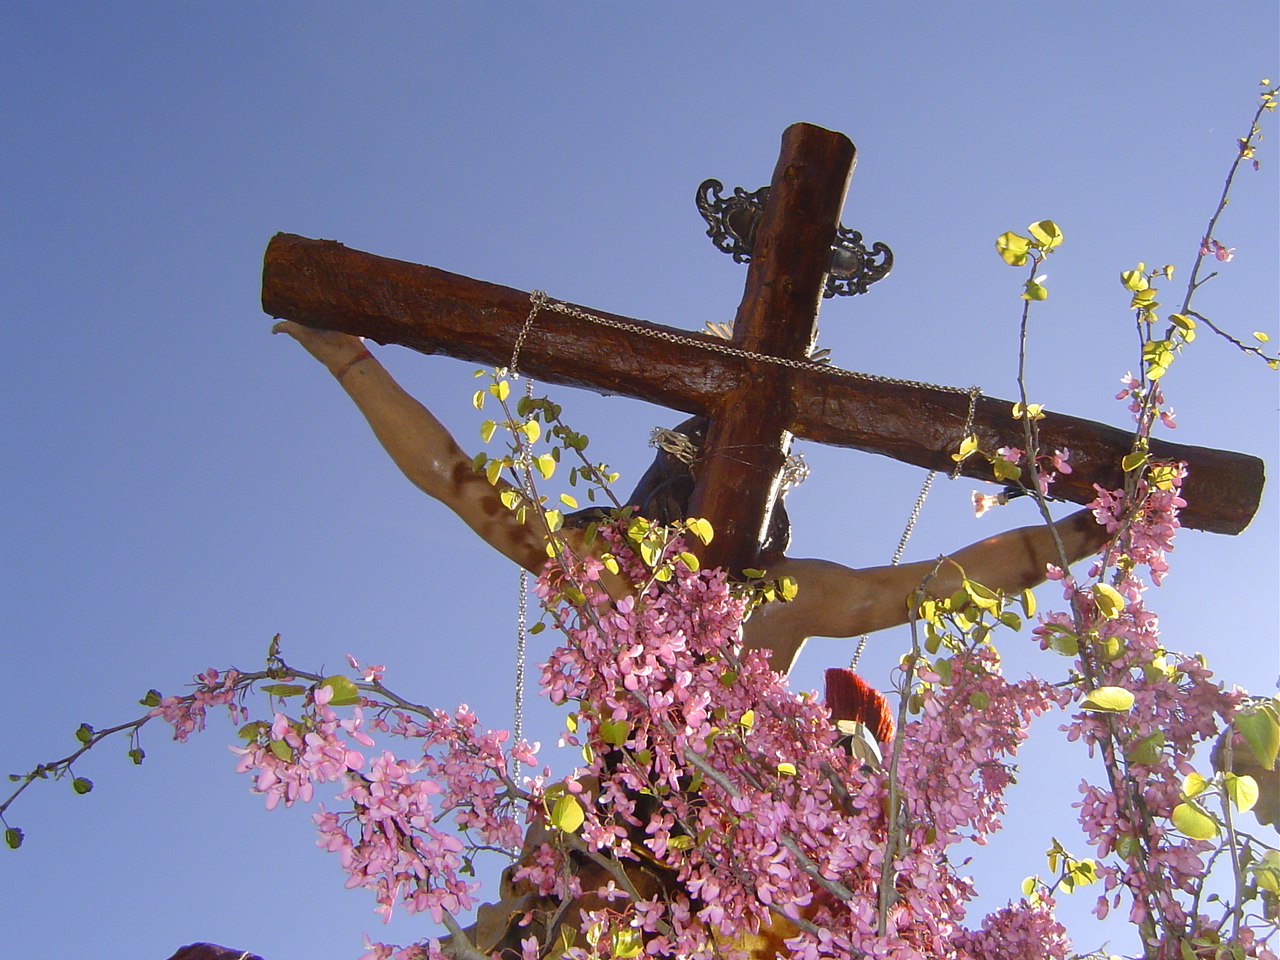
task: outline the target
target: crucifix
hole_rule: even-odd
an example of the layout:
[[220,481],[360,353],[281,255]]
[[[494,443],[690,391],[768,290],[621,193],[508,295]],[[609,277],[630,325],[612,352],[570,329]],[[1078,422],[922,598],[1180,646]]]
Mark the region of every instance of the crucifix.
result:
[[[493,366],[507,366],[519,344],[519,370],[540,380],[628,396],[711,418],[688,515],[709,519],[716,534],[700,558],[704,566],[724,566],[732,575],[754,566],[792,436],[878,453],[930,469],[952,470],[952,456],[965,433],[975,434],[984,450],[1022,444],[1021,426],[1011,418],[1011,402],[925,385],[849,373],[811,360],[819,304],[831,265],[839,217],[855,154],[853,144],[840,133],[801,123],[788,127],[760,218],[755,224],[745,291],[729,341],[566,304],[531,312],[530,294],[431,268],[348,249],[339,243],[280,234],[272,238],[265,255],[262,301],[266,313],[316,329],[336,331]],[[1256,513],[1264,478],[1262,461],[1253,456],[1152,440],[1151,457],[1188,463],[1182,524],[1193,528],[1236,535]],[[1054,495],[1081,504],[1094,499],[1094,482],[1110,490],[1123,485],[1122,458],[1130,449],[1132,432],[1048,412],[1038,426],[1044,448],[1070,448],[1073,471],[1055,480]],[[987,461],[972,457],[960,465],[961,474],[991,481]]]

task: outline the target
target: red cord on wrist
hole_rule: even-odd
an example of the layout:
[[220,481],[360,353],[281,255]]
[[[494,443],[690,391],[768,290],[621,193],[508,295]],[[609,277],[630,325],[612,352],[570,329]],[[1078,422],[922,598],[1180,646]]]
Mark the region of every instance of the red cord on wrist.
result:
[[346,374],[357,364],[367,359],[372,359],[373,356],[368,349],[364,349],[362,352],[350,360],[333,372],[335,379],[341,381]]

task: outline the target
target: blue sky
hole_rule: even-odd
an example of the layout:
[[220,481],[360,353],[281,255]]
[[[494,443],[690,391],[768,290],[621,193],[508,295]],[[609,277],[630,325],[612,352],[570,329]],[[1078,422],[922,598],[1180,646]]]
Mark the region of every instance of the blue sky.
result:
[[[5,121],[0,277],[8,353],[3,383],[6,696],[0,702],[6,774],[70,751],[75,725],[121,723],[149,686],[175,692],[206,665],[256,667],[274,632],[299,667],[341,666],[345,652],[389,666],[389,683],[439,707],[469,702],[490,726],[509,725],[516,573],[398,475],[329,377],[291,342],[271,337],[257,302],[261,252],[274,231],[294,232],[690,329],[733,316],[745,271],[710,246],[691,200],[707,176],[752,188],[768,182],[783,127],[803,119],[848,133],[860,150],[843,222],[894,248],[895,272],[866,296],[824,304],[821,339],[839,366],[1013,395],[1020,279],[991,248],[997,234],[1051,216],[1067,237],[1046,268],[1050,298],[1034,312],[1029,392],[1048,407],[1124,426],[1128,413],[1110,397],[1135,359],[1119,270],[1172,261],[1184,277],[1263,76],[1277,77],[1277,9],[1269,3],[860,4],[33,3],[0,8],[0,95]],[[77,798],[64,782],[28,792],[12,814],[28,842],[0,858],[0,923],[13,956],[165,957],[186,941],[210,939],[280,960],[356,957],[362,931],[403,942],[430,933],[429,921],[400,916],[384,931],[365,892],[348,891],[299,810],[268,813],[233,772],[222,720],[184,747],[150,726],[141,769],[109,746],[77,768],[97,789]],[[1152,598],[1171,648],[1204,652],[1226,681],[1269,692],[1276,679],[1277,509],[1271,488],[1253,525],[1237,538],[1185,532],[1165,586]],[[803,445],[814,475],[790,497],[795,553],[867,566],[888,561],[923,475],[880,457]],[[1056,736],[1056,719],[1041,725],[1026,752],[1006,831],[968,864],[983,896],[973,918],[1015,896],[1054,836],[1084,855],[1069,806],[1088,763]],[[1275,374],[1204,335],[1165,381],[1183,442],[1246,451],[1277,465]],[[1277,142],[1271,117],[1260,173],[1244,175],[1217,237],[1238,251],[1198,300],[1202,310],[1239,334],[1277,331]],[[674,415],[634,402],[557,389],[552,395],[629,483],[648,461],[647,432]],[[1025,502],[973,519],[970,482],[938,483],[906,556],[927,557],[1035,518]],[[387,347],[378,356],[472,448],[478,445],[470,366]],[[1062,906],[1081,947],[1132,945],[1123,923],[1093,924],[1085,890]],[[793,677],[804,688],[850,655],[847,642],[812,640]],[[862,665],[881,684],[907,640],[891,631],[873,637]],[[1064,669],[1012,636],[1004,645],[1009,672]],[[531,705],[530,733],[552,743],[558,712]]]

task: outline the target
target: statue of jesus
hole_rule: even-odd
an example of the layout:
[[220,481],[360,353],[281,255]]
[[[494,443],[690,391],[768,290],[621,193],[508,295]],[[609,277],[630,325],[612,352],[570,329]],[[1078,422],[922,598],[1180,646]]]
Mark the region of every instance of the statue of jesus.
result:
[[[792,577],[799,589],[792,602],[759,605],[742,627],[745,648],[769,650],[773,669],[786,674],[809,636],[853,637],[907,622],[906,598],[932,573],[926,589],[936,596],[949,596],[961,587],[961,574],[988,587],[1011,592],[1033,586],[1045,578],[1046,566],[1059,560],[1050,530],[1044,524],[1015,529],[964,547],[940,562],[934,560],[891,566],[853,568],[827,560],[786,557],[786,535],[775,526],[762,549],[760,563],[770,578]],[[527,570],[539,573],[547,560],[547,534],[537,519],[521,522],[499,499],[506,482],[491,485],[440,422],[392,378],[359,338],[281,321],[272,330],[293,337],[332,373],[368,421],[376,437],[408,479],[426,493],[444,503],[488,544]],[[1054,524],[1068,561],[1073,563],[1097,550],[1108,536],[1086,508]],[[631,499],[649,519],[666,522],[683,518],[682,504],[653,517],[644,509],[650,497],[645,480]],[[558,534],[579,556],[592,552],[583,530],[567,522]],[[774,514],[785,527],[785,513],[775,509]]]

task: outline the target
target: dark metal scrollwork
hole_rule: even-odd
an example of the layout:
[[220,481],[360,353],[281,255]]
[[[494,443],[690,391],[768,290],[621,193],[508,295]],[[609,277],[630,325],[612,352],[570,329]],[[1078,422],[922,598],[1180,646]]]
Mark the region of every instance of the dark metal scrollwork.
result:
[[876,242],[869,253],[865,247],[861,233],[838,225],[829,269],[823,293],[824,299],[836,296],[849,296],[865,293],[869,285],[887,276],[893,267],[893,255],[891,249],[882,242]]
[[[731,255],[736,263],[750,262],[756,232],[769,192],[768,185],[750,193],[741,187],[735,187],[733,196],[722,196],[723,184],[716,179],[708,179],[699,185],[695,199],[700,214],[708,224],[707,234],[718,249]],[[893,266],[893,253],[885,243],[876,242],[869,253],[860,233],[839,225],[822,297],[849,296],[864,293],[870,285],[888,275]]]
[[699,186],[695,199],[699,212],[708,224],[707,234],[718,249],[731,255],[736,263],[749,262],[757,227],[769,189],[768,185],[750,194],[741,187],[736,187],[731,197],[722,197],[723,183],[714,179],[708,179]]

